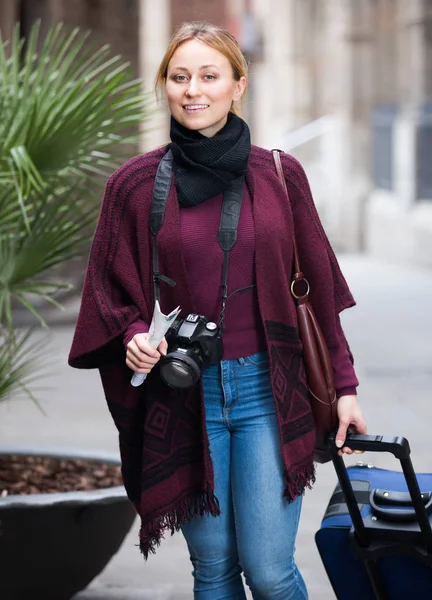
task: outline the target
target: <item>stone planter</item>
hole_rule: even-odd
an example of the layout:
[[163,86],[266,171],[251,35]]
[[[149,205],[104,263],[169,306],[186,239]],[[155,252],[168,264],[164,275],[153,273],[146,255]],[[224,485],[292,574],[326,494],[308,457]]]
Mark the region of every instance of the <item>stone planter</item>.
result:
[[[0,599],[5,600],[67,600],[84,588],[99,574],[119,548],[135,519],[136,513],[122,486],[97,490],[21,496],[16,495],[0,498]],[[118,456],[93,451],[83,452],[71,452],[30,450],[9,448],[0,448],[1,455],[20,455],[47,456],[65,459],[97,460],[102,463],[119,464]]]

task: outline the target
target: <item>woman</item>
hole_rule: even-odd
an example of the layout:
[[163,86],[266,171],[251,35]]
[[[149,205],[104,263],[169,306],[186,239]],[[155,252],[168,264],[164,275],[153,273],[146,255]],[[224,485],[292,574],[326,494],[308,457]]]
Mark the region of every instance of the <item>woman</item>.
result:
[[[303,493],[314,481],[314,431],[290,286],[294,230],[304,270],[312,287],[312,300],[328,344],[334,369],[340,422],[337,440],[342,449],[348,425],[367,433],[355,392],[358,384],[338,314],[354,302],[319,221],[303,169],[293,157],[281,155],[290,201],[285,198],[269,151],[251,145],[248,126],[237,114],[237,104],[245,93],[248,67],[235,39],[228,32],[208,24],[184,24],[172,38],[157,74],[157,87],[165,93],[171,115],[171,144],[129,161],[109,179],[93,244],[70,359],[72,367],[99,368],[109,408],[119,432],[123,476],[127,493],[141,517],[140,546],[146,558],[159,543],[164,531],[183,529],[193,565],[195,599],[246,598],[240,575],[243,571],[255,599],[307,599],[306,587],[294,561],[294,549]],[[193,372],[199,364],[198,381],[187,389],[180,388],[163,367],[168,348],[165,338],[155,350],[149,343],[149,326],[158,294],[163,313],[180,305],[183,317],[201,314],[203,330],[212,335],[212,357],[193,357],[185,367]],[[241,206],[235,244],[229,249],[222,247],[223,234],[218,233],[223,206],[231,219],[231,206]],[[130,386],[132,372],[148,375],[143,386]],[[155,203],[167,201],[157,217],[151,209],[153,193]],[[188,348],[177,350],[178,361]],[[217,326],[223,331],[221,349]],[[206,330],[207,319],[217,324]]]

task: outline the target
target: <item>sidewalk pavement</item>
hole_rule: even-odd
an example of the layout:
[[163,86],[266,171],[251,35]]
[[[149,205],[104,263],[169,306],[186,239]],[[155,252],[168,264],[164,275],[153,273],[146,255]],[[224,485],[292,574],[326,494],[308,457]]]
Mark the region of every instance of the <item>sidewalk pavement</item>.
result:
[[[432,272],[383,263],[364,256],[346,255],[339,258],[341,265],[358,305],[342,314],[342,322],[355,358],[356,370],[361,383],[359,394],[370,433],[406,436],[410,441],[414,466],[419,471],[432,471],[431,434],[430,425],[432,390]],[[66,363],[77,306],[76,301],[63,316],[56,319],[51,330],[49,342],[53,373],[47,383],[49,387],[38,393],[48,416],[44,417],[29,400],[18,400],[0,405],[0,438],[2,444],[23,446],[92,449],[117,451],[117,435],[106,408],[97,372],[72,370]],[[86,590],[76,595],[75,600],[192,600],[191,569],[185,544],[180,533],[165,540],[154,556],[145,564],[136,546],[138,526],[137,520],[121,549],[104,571]],[[297,543],[297,561],[307,583],[311,600],[330,600],[334,598],[314,544],[314,536],[335,483],[335,475],[330,464],[318,466],[317,484],[305,496]],[[365,454],[362,460],[387,468],[399,468],[391,456]],[[355,457],[346,462],[356,462]]]

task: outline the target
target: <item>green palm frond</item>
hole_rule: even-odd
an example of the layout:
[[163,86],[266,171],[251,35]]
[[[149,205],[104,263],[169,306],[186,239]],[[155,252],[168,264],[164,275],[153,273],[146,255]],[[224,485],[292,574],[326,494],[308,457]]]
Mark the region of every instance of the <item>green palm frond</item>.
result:
[[0,220],[0,322],[12,326],[14,304],[19,303],[43,320],[38,310],[31,302],[36,297],[55,304],[54,294],[65,287],[65,281],[52,281],[52,269],[80,254],[93,231],[98,209],[99,185],[124,159],[124,152],[131,152],[130,144],[138,142],[139,128],[149,110],[147,96],[142,94],[140,82],[133,79],[127,63],[118,56],[111,56],[109,47],[95,48],[88,33],[83,33],[76,29],[69,31],[61,25],[52,26],[41,45],[39,41],[39,25],[35,24],[24,47],[17,25],[10,43],[3,41],[0,35]]
[[33,400],[40,410],[44,412],[36,397],[31,390],[35,385],[35,383],[48,373],[48,357],[41,349],[41,341],[31,341],[31,330],[17,334],[5,328],[0,328],[0,402],[21,396],[28,397]]
[[[22,41],[17,27],[9,45],[3,42],[0,35],[0,108],[2,116],[0,123],[0,185],[16,184],[24,197],[30,189],[38,189],[53,177],[85,176],[96,168],[105,176],[124,159],[123,146],[137,141],[137,129],[149,107],[147,96],[142,94],[140,82],[132,79],[128,64],[119,56],[111,57],[109,47],[95,48],[88,35],[76,29],[70,33],[61,25],[52,28],[47,35],[41,49],[37,52],[39,27],[36,23],[31,32],[21,61]],[[10,57],[5,47],[10,45]]]
[[[105,183],[107,176],[129,156],[138,142],[139,132],[151,113],[148,96],[142,92],[142,83],[134,79],[128,64],[120,56],[112,56],[109,46],[96,47],[89,32],[84,33],[78,29],[69,30],[61,24],[53,26],[41,41],[39,24],[35,24],[27,40],[20,39],[18,24],[10,41],[3,40],[0,33],[0,340],[0,399],[20,385],[25,387],[34,364],[24,350],[29,344],[28,338],[18,339],[15,333],[14,308],[19,305],[34,315],[45,326],[42,307],[47,303],[58,305],[58,292],[71,286],[59,276],[59,266],[74,259],[87,250],[99,210],[100,186]],[[14,351],[18,362],[9,354]]]
[[[6,235],[8,228],[4,222],[3,234],[0,238],[0,312],[3,322],[12,328],[13,324],[12,305],[19,303],[36,316],[42,325],[47,325],[33,301],[39,297],[38,305],[42,304],[40,300],[57,305],[53,295],[71,286],[63,281],[58,281],[49,274],[51,269],[56,266],[79,256],[80,249],[85,250],[92,233],[98,207],[94,204],[84,206],[78,195],[80,188],[76,190],[65,188],[57,191],[55,199],[50,198],[37,202],[37,198],[32,202],[31,225],[30,233],[23,225],[20,229],[10,227],[10,234]],[[42,279],[43,274],[47,274],[46,280]],[[39,208],[38,213],[34,209],[35,205]]]

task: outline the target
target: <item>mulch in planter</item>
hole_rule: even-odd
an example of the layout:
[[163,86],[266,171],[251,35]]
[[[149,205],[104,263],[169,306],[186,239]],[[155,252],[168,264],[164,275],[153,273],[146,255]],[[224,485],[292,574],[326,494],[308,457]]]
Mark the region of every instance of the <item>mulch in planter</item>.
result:
[[15,494],[22,495],[90,490],[123,485],[119,466],[106,464],[102,462],[80,459],[62,459],[50,457],[9,455],[1,455],[0,460],[0,498]]

